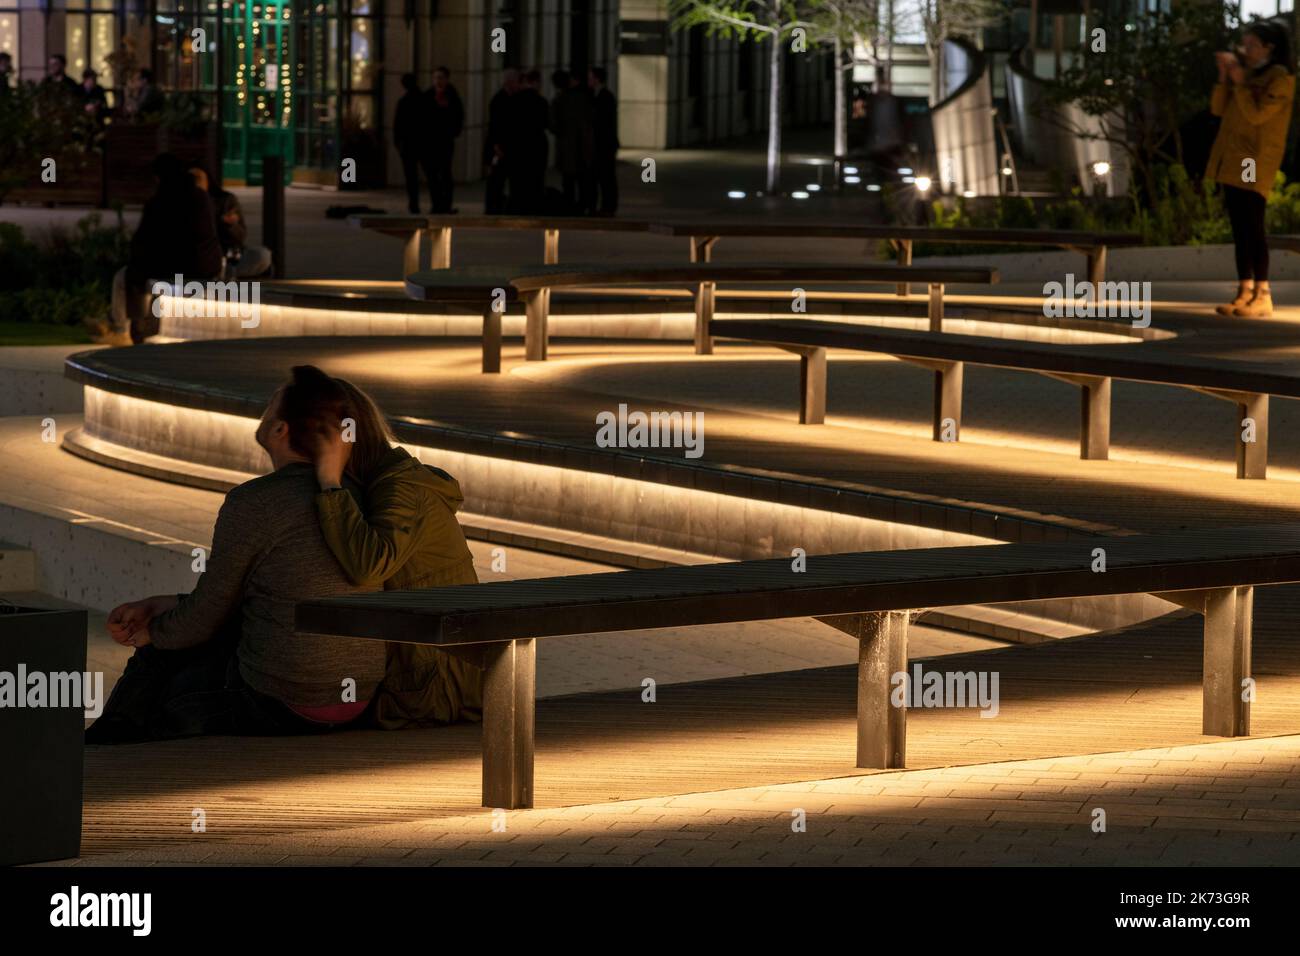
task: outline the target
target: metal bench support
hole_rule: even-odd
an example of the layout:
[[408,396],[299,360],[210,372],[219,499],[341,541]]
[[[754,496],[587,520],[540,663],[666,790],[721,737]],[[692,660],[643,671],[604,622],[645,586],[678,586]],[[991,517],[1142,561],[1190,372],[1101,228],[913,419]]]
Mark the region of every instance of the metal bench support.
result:
[[525,343],[526,361],[543,361],[547,360],[548,344],[548,333],[549,289],[539,289],[524,293],[526,312]]
[[1249,586],[1210,590],[1206,595],[1204,611],[1203,684],[1203,734],[1230,737],[1249,735],[1250,703],[1243,684],[1251,675],[1251,658],[1254,588]]
[[800,424],[823,424],[825,419],[827,386],[827,374],[826,349],[821,347],[790,345],[780,345],[779,347],[800,356]]
[[423,230],[416,229],[406,238],[403,256],[403,278],[420,271],[420,246]]
[[[1237,404],[1237,412],[1235,428],[1237,475],[1238,479],[1266,479],[1268,455],[1269,394],[1198,388],[1193,390]],[[1245,440],[1248,436],[1247,420],[1249,418],[1252,441]]]
[[1103,245],[1088,248],[1086,252],[1087,260],[1088,281],[1093,284],[1093,289],[1097,290],[1100,283],[1104,281],[1106,269],[1107,253],[1107,247]]
[[[822,622],[855,637],[859,642],[859,664],[857,686],[857,764],[858,768],[897,769],[905,767],[907,697],[903,697],[902,706],[893,705],[897,694],[894,676],[907,673],[907,633],[910,611],[891,611],[817,618]],[[910,691],[910,687],[904,682],[903,687]]]
[[535,736],[535,669],[536,639],[525,639],[484,646],[482,801],[485,807],[511,809],[531,808],[533,803]]
[[[910,266],[912,262],[913,241],[909,239],[891,241],[897,253],[897,263],[901,266]],[[910,294],[910,283],[902,282],[896,285],[896,295],[905,297]]]
[[502,314],[489,305],[483,314],[482,351],[482,373],[499,373],[501,369],[502,327]]
[[715,236],[690,236],[690,256],[689,261],[693,263],[698,262],[706,263],[711,262],[711,255],[712,249],[719,237]]
[[430,269],[449,269],[451,265],[451,260],[453,229],[449,227],[438,227],[431,231],[432,241],[430,263]]
[[694,341],[695,353],[700,355],[713,354],[713,341],[709,333],[709,326],[715,316],[716,282],[703,282],[698,284],[695,293],[695,315],[696,319]]
[[544,264],[559,264],[559,243],[560,231],[557,229],[546,229],[544,232],[544,251],[543,260]]
[[964,362],[899,356],[903,361],[934,370],[934,388],[932,434],[933,441],[959,441],[962,416],[962,405],[964,370]]
[[931,332],[943,332],[944,308],[943,304],[944,292],[944,285],[940,283],[930,283],[929,288],[929,300],[928,307],[929,327]]
[[1080,457],[1084,460],[1108,460],[1111,419],[1111,402],[1112,380],[1108,377],[1063,373],[1041,372],[1044,376],[1079,387],[1081,400],[1080,437]]

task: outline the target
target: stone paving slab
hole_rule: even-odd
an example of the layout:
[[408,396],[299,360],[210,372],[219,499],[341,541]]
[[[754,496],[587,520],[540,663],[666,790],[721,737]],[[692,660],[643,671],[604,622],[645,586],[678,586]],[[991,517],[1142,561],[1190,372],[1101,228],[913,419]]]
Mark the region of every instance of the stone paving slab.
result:
[[[256,842],[227,840],[215,829],[176,845],[108,853],[75,861],[78,866],[199,864],[203,865],[448,866],[515,865],[579,866],[998,865],[1030,864],[1104,866],[1197,865],[1300,866],[1300,791],[1282,784],[1300,778],[1300,735],[1167,748],[898,772],[612,803],[511,811],[472,810],[438,817],[341,829],[309,830]],[[1252,810],[1228,803],[1172,799],[1173,769],[1204,758],[1234,765],[1230,781],[1260,790],[1269,806]],[[1129,800],[1119,800],[1105,787],[1113,774],[1136,764],[1155,768]],[[988,800],[989,780],[1013,779],[1021,789],[1022,799]],[[931,789],[944,795],[917,799],[911,794]],[[1104,833],[1095,829],[1098,811],[1104,811]],[[1260,770],[1270,774],[1271,786],[1260,786]]]

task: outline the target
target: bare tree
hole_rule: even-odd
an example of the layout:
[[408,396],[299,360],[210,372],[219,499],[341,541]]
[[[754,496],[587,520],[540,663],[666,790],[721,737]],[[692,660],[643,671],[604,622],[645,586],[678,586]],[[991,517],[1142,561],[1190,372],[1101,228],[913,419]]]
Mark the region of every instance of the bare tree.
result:
[[769,43],[769,85],[768,108],[769,117],[766,186],[768,193],[779,189],[780,167],[783,70],[783,43],[789,38],[800,40],[797,30],[807,32],[809,24],[801,18],[799,0],[668,0],[674,29],[704,28],[711,37],[715,35],[740,40],[765,41]]
[[874,56],[880,29],[880,0],[809,0],[808,16],[815,41],[831,48],[834,67],[834,155],[838,160],[847,154],[846,76],[855,66],[854,49],[857,44],[869,44]]

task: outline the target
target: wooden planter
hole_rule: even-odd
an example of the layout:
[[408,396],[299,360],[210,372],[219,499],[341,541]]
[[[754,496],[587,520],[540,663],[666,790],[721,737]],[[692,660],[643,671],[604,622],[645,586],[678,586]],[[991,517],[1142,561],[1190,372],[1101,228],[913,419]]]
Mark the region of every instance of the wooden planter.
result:
[[56,183],[42,183],[38,176],[6,197],[7,201],[54,204],[91,204],[106,208],[116,203],[141,204],[152,195],[155,185],[150,167],[155,157],[162,152],[171,152],[184,164],[201,161],[211,176],[219,168],[216,124],[208,123],[195,134],[182,135],[154,123],[133,124],[115,123],[106,128],[102,148],[99,152],[73,153],[55,157],[58,174]]

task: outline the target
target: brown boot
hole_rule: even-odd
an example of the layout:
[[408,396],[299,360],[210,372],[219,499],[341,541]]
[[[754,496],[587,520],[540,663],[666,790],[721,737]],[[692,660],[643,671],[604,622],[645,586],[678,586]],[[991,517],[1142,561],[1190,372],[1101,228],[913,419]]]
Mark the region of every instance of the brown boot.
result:
[[1266,287],[1261,289],[1257,288],[1248,303],[1234,309],[1233,314],[1238,317],[1267,318],[1273,316],[1273,306],[1270,290]]
[[1236,310],[1246,306],[1254,296],[1254,283],[1240,282],[1236,296],[1230,303],[1216,307],[1216,313],[1225,316],[1237,315]]

